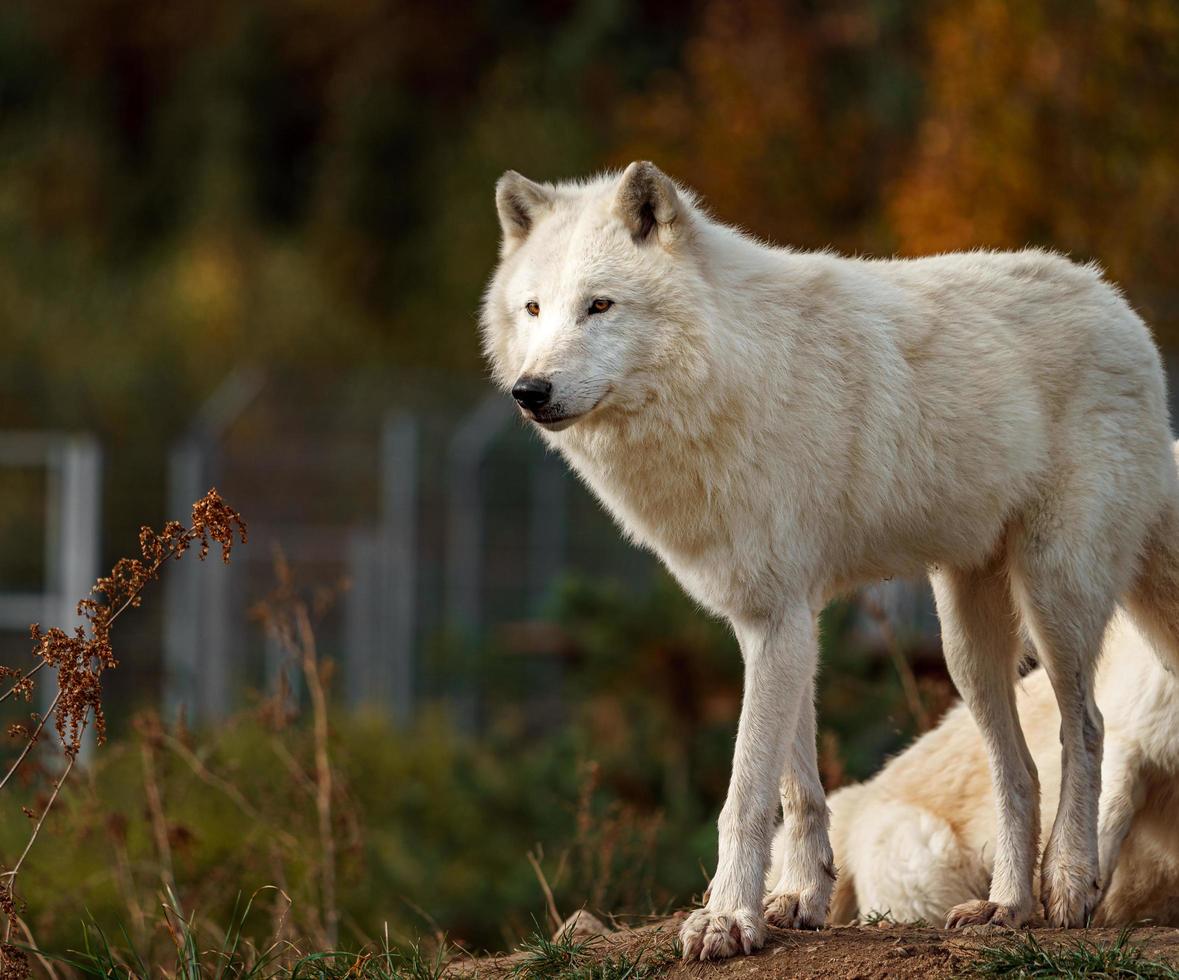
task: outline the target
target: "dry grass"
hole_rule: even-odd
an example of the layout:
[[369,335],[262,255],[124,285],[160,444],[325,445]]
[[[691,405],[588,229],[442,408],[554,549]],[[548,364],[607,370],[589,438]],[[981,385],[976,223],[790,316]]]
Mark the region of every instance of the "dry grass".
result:
[[[21,808],[34,822],[28,841],[13,866],[0,874],[0,911],[4,919],[3,941],[0,945],[0,977],[17,979],[30,974],[27,952],[12,942],[14,928],[35,948],[33,938],[21,915],[22,908],[17,887],[19,875],[68,777],[74,769],[87,727],[93,723],[99,744],[105,743],[106,723],[102,701],[102,675],[119,664],[112,642],[112,627],[128,609],[140,606],[145,586],[157,579],[164,565],[196,547],[201,561],[208,555],[211,541],[221,546],[222,560],[228,564],[235,539],[244,544],[248,532],[243,519],[212,490],[193,505],[190,526],[171,521],[159,532],[147,527],[140,529],[140,558],[121,558],[109,575],[98,579],[90,596],[78,601],[78,615],[86,622],[71,633],[57,626],[43,631],[38,623],[31,626],[34,664],[31,668],[0,666],[0,675],[14,682],[0,699],[31,702],[38,676],[46,667],[56,678],[56,692],[44,714],[32,713],[27,721],[11,723],[8,734],[23,741],[23,747],[0,781],[2,791],[17,773],[36,767],[58,766],[48,796],[38,815],[26,806]],[[60,746],[58,762],[45,752],[35,759],[32,751],[41,741],[50,718]],[[41,959],[48,973],[54,972],[49,960]]]
[[[403,937],[373,941],[349,923],[357,952],[341,950],[337,873],[341,854],[354,858],[360,841],[355,808],[333,758],[328,716],[331,663],[320,656],[314,629],[341,589],[300,590],[282,553],[274,556],[275,588],[252,612],[283,651],[307,695],[309,724],[299,725],[301,709],[285,666],[278,689],[250,709],[220,723],[197,743],[181,721],[171,729],[151,710],[131,719],[135,738],[117,750],[137,749],[140,797],[151,859],[130,854],[128,817],[100,802],[101,769],[89,766],[73,797],[89,806],[111,844],[110,864],[127,917],[112,936],[93,918],[84,923],[81,946],[63,953],[43,951],[35,942],[12,884],[77,760],[87,724],[101,708],[99,674],[118,665],[110,640],[110,625],[127,609],[139,605],[141,592],[171,557],[179,557],[196,542],[204,559],[210,540],[220,543],[228,561],[234,532],[244,542],[245,528],[239,516],[219,502],[214,492],[195,507],[193,526],[170,525],[161,535],[143,531],[144,561],[125,560],[95,587],[104,600],[80,606],[92,629],[69,637],[62,630],[34,631],[40,662],[25,674],[10,668],[14,698],[31,698],[36,673],[68,663],[68,677],[82,677],[77,661],[88,663],[92,678],[63,690],[52,709],[69,713],[56,729],[61,752],[56,756],[31,750],[48,723],[49,711],[23,733],[27,742],[5,780],[21,773],[28,788],[47,781],[52,789],[19,861],[8,875],[3,909],[9,929],[0,963],[0,980],[27,978],[34,960],[48,976],[207,978],[364,976],[430,980],[440,971],[445,943],[439,931],[429,951]],[[237,903],[222,924],[199,911],[212,896],[218,906],[237,883],[228,879],[197,883],[177,873],[193,834],[174,799],[177,764],[234,807],[249,826],[266,827],[257,860],[268,869],[270,884]],[[254,740],[263,732],[273,760],[266,770],[292,798],[309,800],[316,816],[313,838],[276,825],[267,784],[256,771],[218,769],[216,738],[234,741],[248,732]],[[81,696],[88,711],[74,727]],[[297,922],[291,893],[300,896]],[[297,892],[287,885],[292,876],[300,881]]]
[[311,701],[314,766],[311,786],[316,808],[319,846],[320,920],[319,940],[325,948],[335,948],[339,939],[339,916],[336,879],[337,845],[334,831],[333,806],[335,776],[330,752],[327,686],[328,672],[319,655],[313,620],[322,615],[335,600],[337,590],[320,590],[309,600],[297,591],[289,564],[279,551],[274,560],[277,586],[270,596],[255,607],[255,615],[299,667]]

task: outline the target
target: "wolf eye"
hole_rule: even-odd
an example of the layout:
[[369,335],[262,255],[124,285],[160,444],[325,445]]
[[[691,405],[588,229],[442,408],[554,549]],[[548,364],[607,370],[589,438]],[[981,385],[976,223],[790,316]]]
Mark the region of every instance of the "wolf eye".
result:
[[530,316],[535,317],[539,316],[540,309],[539,304],[534,301],[527,303],[525,307],[526,310]]
[[613,301],[606,299],[596,299],[591,302],[588,310],[588,314],[592,315],[606,312],[614,305]]

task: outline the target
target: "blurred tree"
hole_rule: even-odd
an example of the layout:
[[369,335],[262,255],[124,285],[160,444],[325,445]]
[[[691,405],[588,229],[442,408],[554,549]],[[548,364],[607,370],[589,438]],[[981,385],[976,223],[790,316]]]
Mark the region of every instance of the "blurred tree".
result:
[[1167,342],[1173,342],[1179,330],[1179,254],[1173,246],[1173,230],[1179,221],[1179,127],[1175,123],[1175,101],[1179,93],[1179,7],[1169,0],[1022,3],[1011,0],[972,0],[942,7],[929,24],[928,105],[912,161],[892,195],[889,208],[903,249],[910,254],[975,246],[1006,247],[1041,244],[1100,261]]
[[700,189],[723,219],[740,222],[759,234],[799,246],[888,251],[892,241],[881,210],[882,190],[903,164],[916,121],[920,92],[920,17],[925,4],[886,0],[819,5],[798,0],[782,3],[771,0],[713,0],[702,10],[696,31],[684,46],[680,69],[655,76],[649,88],[629,101],[620,118],[621,148],[613,157],[620,163],[637,156],[653,156],[670,171]]

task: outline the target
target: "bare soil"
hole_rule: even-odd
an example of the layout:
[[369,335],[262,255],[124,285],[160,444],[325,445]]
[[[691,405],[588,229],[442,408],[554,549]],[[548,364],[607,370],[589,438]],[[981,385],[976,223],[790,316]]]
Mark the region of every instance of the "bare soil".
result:
[[[847,926],[806,933],[776,931],[764,950],[755,956],[705,967],[727,977],[802,978],[896,978],[946,978],[966,975],[983,947],[1003,942],[1004,935],[970,936],[938,929],[903,926]],[[1179,964],[1179,930],[1154,928],[1135,931],[1132,940],[1142,946],[1147,956]],[[1034,931],[1043,946],[1077,942],[1116,942],[1119,929],[1065,930],[1046,929]],[[667,976],[679,977],[696,976],[701,968],[678,964]]]
[[[660,980],[697,980],[714,977],[730,980],[794,980],[798,978],[819,978],[908,980],[912,978],[945,978],[969,976],[981,949],[1011,940],[1011,932],[976,936],[936,929],[889,924],[836,927],[814,932],[794,932],[771,929],[765,948],[756,954],[713,963],[687,963],[670,959],[681,916],[675,916],[650,925],[611,932],[592,943],[593,959],[642,954],[644,961],[670,960],[666,969],[660,972]],[[1130,942],[1141,947],[1145,955],[1179,967],[1179,929],[1144,927],[1133,930]],[[1080,930],[1035,929],[1034,935],[1044,947],[1117,942],[1121,930],[1109,928]],[[477,975],[490,980],[508,975],[520,954],[453,961],[448,972]]]

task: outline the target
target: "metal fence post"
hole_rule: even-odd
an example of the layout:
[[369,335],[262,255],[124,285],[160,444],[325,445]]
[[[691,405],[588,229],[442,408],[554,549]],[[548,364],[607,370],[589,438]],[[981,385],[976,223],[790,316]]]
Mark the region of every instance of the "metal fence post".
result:
[[[28,432],[0,433],[0,465],[46,468],[48,479],[45,506],[46,530],[44,546],[45,578],[39,593],[0,593],[0,628],[26,630],[33,621],[70,631],[78,624],[77,602],[88,595],[98,575],[100,558],[102,455],[99,444],[92,436]],[[39,701],[43,711],[50,705],[57,690],[55,678],[39,685]],[[93,744],[93,734],[89,732],[82,742],[83,757],[88,756]]]
[[[163,697],[165,718],[173,721],[181,710],[187,710],[190,721],[211,721],[227,713],[230,706],[230,684],[231,646],[238,647],[240,623],[229,623],[231,569],[184,560],[167,575]],[[265,385],[265,373],[251,369],[233,371],[201,406],[186,436],[169,453],[167,499],[170,518],[185,521],[193,504],[209,489],[214,451],[223,432],[253,401]]]
[[[203,720],[205,709],[199,683],[199,659],[204,639],[202,635],[203,616],[201,571],[195,562],[189,560],[176,563],[165,579],[165,617],[163,694],[165,719],[172,723],[183,711],[189,724]],[[205,448],[196,440],[187,440],[171,449],[168,462],[168,514],[171,519],[184,520],[193,502],[202,494],[207,470]]]
[[102,455],[96,439],[88,436],[72,436],[61,444],[60,461],[61,485],[60,501],[61,513],[60,521],[61,533],[60,553],[62,598],[60,621],[67,622],[76,617],[76,605],[79,599],[87,595],[98,574],[102,494]]
[[[481,465],[488,448],[512,417],[512,408],[501,395],[491,395],[484,399],[460,424],[448,447],[448,493],[446,552],[446,610],[449,625],[466,651],[482,626],[483,506],[481,480]],[[478,700],[474,664],[464,656],[462,686],[455,698],[456,721],[469,730],[477,728]]]
[[377,659],[381,653],[378,638],[380,599],[380,576],[378,572],[378,537],[368,528],[354,529],[349,536],[347,557],[350,585],[345,595],[345,638],[343,688],[347,705],[357,707],[371,704],[376,693]]
[[238,636],[244,624],[239,620],[231,621],[231,583],[236,567],[222,565],[218,551],[214,546],[207,561],[194,564],[204,587],[203,620],[201,634],[203,644],[198,653],[202,712],[205,719],[211,721],[227,717],[231,709],[231,668],[236,659],[233,654]]
[[416,638],[417,586],[418,460],[418,424],[414,417],[406,413],[397,413],[386,417],[381,434],[381,512],[380,587],[383,600],[379,603],[382,643],[375,648],[385,653],[380,673],[381,691],[397,724],[406,725],[412,721],[415,701],[414,651]]
[[543,613],[543,605],[550,596],[554,584],[559,580],[565,565],[567,529],[566,496],[567,478],[564,467],[552,453],[547,453],[535,463],[532,475],[528,538],[529,558],[528,564],[531,611],[534,615]]
[[[51,622],[67,630],[78,621],[77,602],[89,594],[98,574],[101,515],[101,451],[95,439],[89,436],[68,436],[56,441],[50,456],[56,471],[56,519],[50,523],[56,527],[55,555],[52,567],[55,595],[50,596]],[[92,754],[95,742],[94,730],[88,730],[82,742],[81,756],[84,761]],[[42,697],[50,697],[55,685],[42,685]]]

